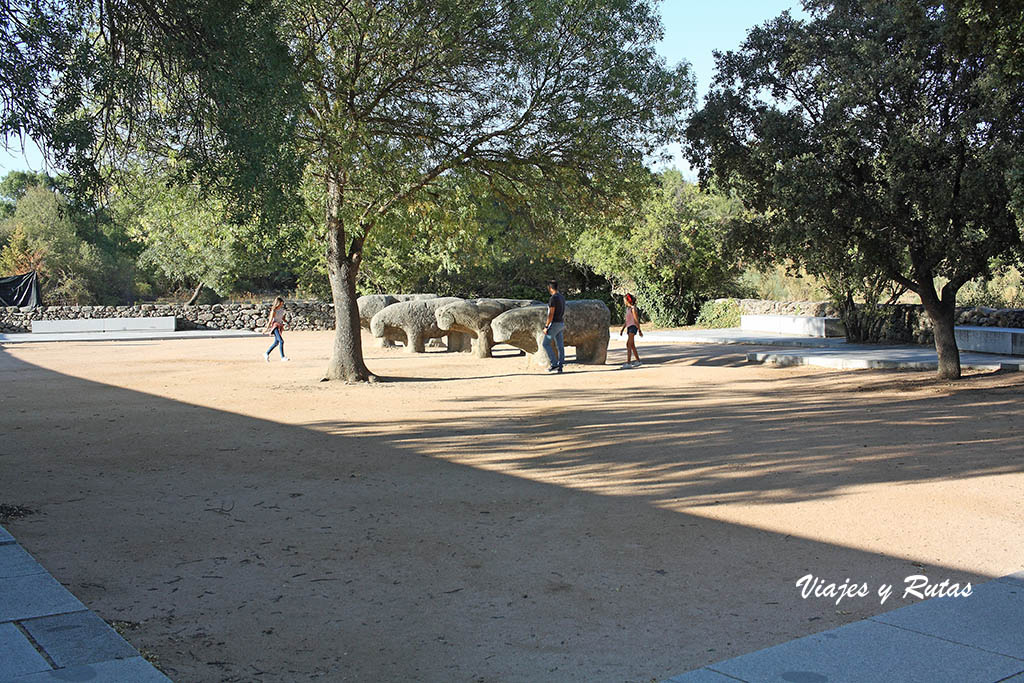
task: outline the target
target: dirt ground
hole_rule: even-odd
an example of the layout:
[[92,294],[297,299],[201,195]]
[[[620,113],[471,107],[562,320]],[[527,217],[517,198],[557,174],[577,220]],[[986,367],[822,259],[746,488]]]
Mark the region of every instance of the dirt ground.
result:
[[[368,365],[389,380],[370,387],[319,382],[329,347],[329,333],[291,333],[286,336],[291,363],[263,363],[264,339],[14,345],[0,348],[0,502],[39,511],[5,524],[21,543],[93,610],[123,628],[127,638],[176,681],[420,680],[427,681],[649,681],[908,604],[900,595],[905,576],[923,573],[934,580],[980,581],[1024,568],[1020,531],[1024,522],[1024,373],[972,376],[952,386],[923,373],[851,372],[748,366],[738,348],[641,344],[645,367],[618,371],[625,351],[615,339],[607,367],[573,367],[561,377],[535,372],[509,352],[488,361],[439,351],[420,356],[368,347]],[[802,599],[794,582],[807,573],[831,580],[897,585],[892,599]]]

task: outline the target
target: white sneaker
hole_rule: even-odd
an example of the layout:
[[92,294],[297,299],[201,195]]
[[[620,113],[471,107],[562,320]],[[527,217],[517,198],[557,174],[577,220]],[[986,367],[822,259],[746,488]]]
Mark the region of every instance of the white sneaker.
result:
[[281,360],[283,362],[288,362],[291,360],[287,357],[282,357]]
[[265,362],[269,362],[269,353],[268,353],[263,354],[263,355]]
[[620,369],[630,369],[634,366],[632,364],[628,362],[620,366]]
[[635,360],[631,365],[631,367],[635,367],[634,368],[642,366],[642,362],[638,360]]

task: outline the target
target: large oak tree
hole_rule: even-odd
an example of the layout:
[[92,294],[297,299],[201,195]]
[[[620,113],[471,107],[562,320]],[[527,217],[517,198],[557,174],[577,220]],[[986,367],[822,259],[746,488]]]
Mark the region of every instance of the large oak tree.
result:
[[933,324],[941,377],[960,376],[959,355],[954,334],[956,293],[965,282],[989,274],[992,260],[1019,258],[1022,237],[1011,209],[1012,171],[1022,158],[1024,89],[1000,87],[1000,64],[993,50],[979,50],[958,14],[937,0],[809,0],[804,6],[811,19],[799,20],[785,14],[751,31],[739,50],[716,55],[717,73],[710,94],[688,128],[689,155],[704,177],[736,190],[761,215],[739,232],[751,252],[793,259],[813,273],[847,268],[861,275],[879,274],[918,294]]
[[685,68],[667,69],[654,50],[662,32],[654,2],[646,0],[350,0],[346,2],[303,2],[287,13],[284,38],[291,48],[307,102],[299,128],[300,146],[324,181],[326,193],[325,232],[327,261],[336,314],[336,336],[327,378],[357,381],[372,377],[363,361],[356,304],[356,282],[366,238],[378,222],[451,172],[476,173],[513,193],[518,185],[568,199],[587,186],[590,195],[616,192],[631,168],[671,139],[692,96],[692,81]]
[[[190,0],[135,3],[124,0],[75,0],[65,3],[11,0],[0,6],[23,22],[0,39],[24,68],[31,107],[7,98],[3,130],[45,138],[57,131],[74,131],[78,137],[54,148],[66,158],[101,157],[111,163],[172,155],[186,182],[202,181],[231,198],[246,214],[272,217],[295,196],[300,174],[316,177],[324,189],[323,221],[313,228],[323,240],[336,313],[336,337],[326,377],[354,382],[372,378],[363,360],[354,290],[368,235],[380,222],[452,173],[479,175],[503,194],[600,204],[602,198],[620,196],[634,169],[679,133],[682,113],[692,105],[693,83],[686,66],[668,68],[654,50],[662,30],[654,0]],[[42,84],[27,77],[38,67],[48,75]],[[31,30],[43,26],[43,40]]]

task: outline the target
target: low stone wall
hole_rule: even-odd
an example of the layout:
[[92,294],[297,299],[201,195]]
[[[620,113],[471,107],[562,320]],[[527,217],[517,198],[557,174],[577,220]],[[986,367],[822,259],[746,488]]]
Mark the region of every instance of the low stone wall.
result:
[[[929,345],[934,343],[932,323],[923,306],[911,304],[900,304],[880,307],[884,314],[884,320],[879,337],[870,341],[889,343],[913,343]],[[1001,328],[1024,328],[1024,309],[994,309],[979,307],[958,307],[956,313],[956,325]]]
[[[124,318],[166,316],[176,316],[177,328],[182,330],[197,329],[261,330],[268,319],[270,307],[269,303],[239,303],[187,306],[179,304],[142,304],[130,306],[43,306],[32,309],[20,309],[16,307],[0,307],[0,333],[20,333],[31,332],[31,320],[64,320],[120,317]],[[290,301],[286,303],[290,330],[326,330],[334,328],[333,304],[309,301]]]

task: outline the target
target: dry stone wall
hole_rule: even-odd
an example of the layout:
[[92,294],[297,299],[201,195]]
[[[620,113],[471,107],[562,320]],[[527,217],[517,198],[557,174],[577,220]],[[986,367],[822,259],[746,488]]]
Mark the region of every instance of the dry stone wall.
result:
[[[177,330],[260,330],[268,319],[271,303],[262,303],[235,303],[189,306],[178,304],[142,304],[130,306],[42,306],[34,308],[0,307],[0,333],[21,333],[30,332],[31,320],[65,320],[120,317],[125,318],[171,316],[177,317]],[[289,320],[288,330],[328,330],[334,328],[334,313],[332,304],[312,301],[290,301],[286,303]]]

